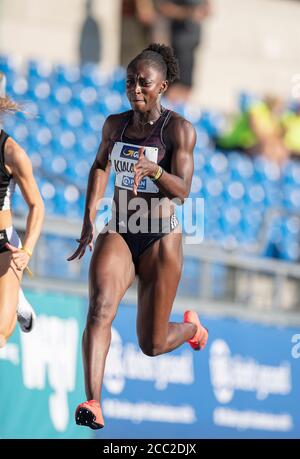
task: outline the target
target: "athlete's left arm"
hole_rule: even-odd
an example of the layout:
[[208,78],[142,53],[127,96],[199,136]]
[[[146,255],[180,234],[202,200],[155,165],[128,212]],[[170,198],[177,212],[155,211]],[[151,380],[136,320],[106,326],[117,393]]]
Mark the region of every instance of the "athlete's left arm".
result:
[[21,191],[22,195],[28,206],[29,210],[27,218],[25,238],[22,244],[32,252],[39,237],[44,219],[44,204],[42,199],[36,182],[33,174],[31,161],[25,152],[13,139],[9,138],[7,142],[6,164],[8,169],[12,174]]
[[[164,171],[159,180],[155,182],[162,193],[170,199],[176,198],[179,200],[178,204],[183,204],[190,192],[191,185],[194,169],[193,151],[196,143],[196,132],[191,123],[184,119],[180,118],[175,118],[170,124],[167,135],[169,139],[168,142],[171,142],[172,152],[171,173]],[[156,173],[158,169],[157,164],[154,172]]]

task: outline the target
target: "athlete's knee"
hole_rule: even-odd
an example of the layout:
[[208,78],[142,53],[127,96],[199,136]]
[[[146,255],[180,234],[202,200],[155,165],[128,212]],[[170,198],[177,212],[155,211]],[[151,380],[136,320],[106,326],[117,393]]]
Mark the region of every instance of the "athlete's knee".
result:
[[104,294],[99,292],[92,297],[90,303],[88,315],[87,319],[88,323],[99,323],[102,325],[110,325],[114,319],[116,314],[116,310],[115,303],[112,297],[108,294]]
[[0,348],[4,348],[6,345],[7,340],[5,336],[2,334],[0,334]]
[[139,344],[140,348],[144,354],[150,357],[154,357],[164,353],[164,343],[160,342],[161,341],[154,342],[153,340],[149,339],[139,339]]

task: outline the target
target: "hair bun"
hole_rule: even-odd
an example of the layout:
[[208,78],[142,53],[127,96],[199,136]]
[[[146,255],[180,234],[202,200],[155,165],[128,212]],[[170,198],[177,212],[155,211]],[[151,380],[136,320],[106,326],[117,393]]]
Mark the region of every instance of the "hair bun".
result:
[[178,61],[175,55],[172,47],[162,44],[155,43],[151,43],[147,48],[142,51],[144,52],[151,51],[157,53],[161,55],[167,67],[167,79],[171,84],[175,80],[179,78],[179,66]]

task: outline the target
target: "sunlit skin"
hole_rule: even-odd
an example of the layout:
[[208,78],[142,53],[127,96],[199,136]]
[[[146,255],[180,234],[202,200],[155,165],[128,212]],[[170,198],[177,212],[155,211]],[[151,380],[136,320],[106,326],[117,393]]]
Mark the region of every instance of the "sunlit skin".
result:
[[[147,124],[148,122],[157,120],[160,116],[161,112],[161,95],[168,89],[168,81],[163,78],[161,71],[154,67],[147,65],[142,61],[139,61],[128,69],[126,83],[126,93],[131,106],[134,112],[132,128],[135,131],[140,130],[145,133],[145,126],[152,126]],[[154,176],[158,168],[157,164],[150,161],[144,156],[144,149],[140,149],[139,154],[139,160],[135,166],[134,170],[136,174],[135,177],[133,191],[134,195],[137,195],[137,190],[140,180],[145,176]]]
[[[182,271],[182,236],[179,226],[174,231],[157,240],[140,255],[137,272],[130,251],[121,235],[115,232],[101,232],[95,243],[89,271],[89,309],[86,326],[83,336],[83,358],[87,399],[100,401],[105,363],[111,340],[111,326],[122,298],[138,276],[137,334],[140,347],[146,355],[153,356],[172,351],[195,335],[196,327],[193,323],[172,323],[169,319]],[[181,204],[189,194],[194,168],[193,155],[196,139],[195,130],[191,124],[175,112],[171,112],[171,116],[164,130],[163,137],[167,149],[172,152],[170,172],[165,171],[157,183],[159,193],[143,193],[142,197],[148,202],[155,197],[169,202],[167,217],[174,211],[170,200],[176,198]],[[141,59],[128,68],[126,92],[134,114],[123,135],[138,143],[149,136],[154,127],[146,122],[158,120],[161,113],[161,97],[168,87],[166,77],[156,64]],[[104,195],[110,174],[109,154],[114,143],[120,140],[120,132],[128,116],[123,113],[109,116],[104,124],[101,143],[89,175],[85,212],[79,245],[69,260],[80,259],[88,246],[93,250],[94,224],[99,202]],[[115,188],[114,199],[117,211],[128,211],[119,207],[119,191],[127,193],[128,203],[137,193],[138,182],[145,176],[153,177],[158,169],[158,165],[145,157],[142,148],[139,153],[139,159],[135,166],[135,182],[133,191]]]
[[148,65],[143,61],[139,61],[131,67],[128,67],[126,83],[126,93],[129,101],[134,112],[134,125],[141,127],[141,123],[145,123],[148,121],[157,119],[160,115],[161,105],[160,97],[168,89],[168,81],[164,79],[162,73],[158,68]]
[[[6,141],[4,150],[5,156],[5,167],[9,174],[12,174],[21,191],[29,210],[27,218],[26,232],[23,244],[26,247],[32,252],[39,237],[44,216],[44,205],[32,171],[31,161],[23,149],[10,137]],[[12,333],[15,327],[17,317],[16,313],[18,302],[19,289],[23,273],[30,259],[29,254],[10,244],[6,244],[7,251],[0,254],[0,342],[0,347],[4,345]],[[11,210],[0,211],[0,229],[8,228],[13,222]]]

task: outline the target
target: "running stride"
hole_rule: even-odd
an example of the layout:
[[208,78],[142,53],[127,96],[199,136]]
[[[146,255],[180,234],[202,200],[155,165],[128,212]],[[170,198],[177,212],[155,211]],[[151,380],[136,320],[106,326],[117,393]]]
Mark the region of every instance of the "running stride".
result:
[[94,221],[99,203],[104,196],[111,169],[116,173],[112,218],[97,238],[90,265],[89,278],[89,309],[86,326],[83,336],[83,358],[87,401],[77,407],[75,415],[76,423],[96,429],[102,428],[104,424],[100,403],[105,363],[111,340],[111,326],[122,298],[137,276],[138,286],[137,334],[141,350],[148,356],[155,356],[169,352],[188,342],[194,350],[204,349],[208,336],[207,330],[201,325],[196,311],[185,311],[183,323],[172,323],[169,319],[182,271],[182,234],[175,212],[174,200],[181,206],[189,195],[194,168],[193,155],[196,139],[195,128],[177,113],[166,109],[161,104],[161,98],[170,83],[178,78],[178,65],[171,48],[163,45],[151,44],[127,66],[127,94],[132,110],[108,117],[104,124],[101,144],[89,175],[84,220],[78,248],[68,260],[80,259],[84,254],[87,246],[93,248]]

